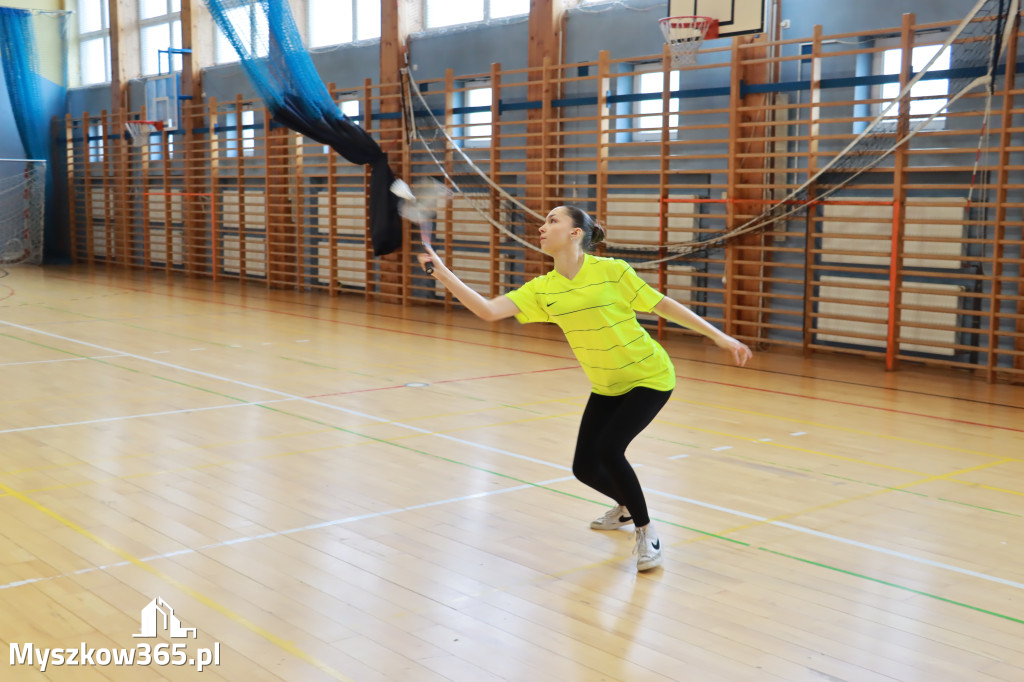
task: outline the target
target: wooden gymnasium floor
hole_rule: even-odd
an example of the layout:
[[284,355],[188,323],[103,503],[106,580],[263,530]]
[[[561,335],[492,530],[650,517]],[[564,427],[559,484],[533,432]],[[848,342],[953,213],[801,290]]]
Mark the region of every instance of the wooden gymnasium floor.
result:
[[[730,368],[713,348],[685,338],[667,343],[681,379],[672,401],[631,450],[667,550],[664,568],[636,576],[631,532],[595,532],[587,527],[606,502],[570,478],[569,463],[587,385],[556,328],[480,323],[467,314],[369,304],[358,295],[338,298],[96,268],[12,268],[0,290],[0,646],[113,649],[185,643],[180,661],[220,647],[220,663],[199,673],[193,665],[38,667],[4,662],[0,680],[463,681],[960,681],[1024,680],[1024,389],[912,368],[893,374],[854,358],[827,355],[808,360],[779,353],[757,355],[749,369]],[[199,638],[142,638],[142,609],[159,596]]]

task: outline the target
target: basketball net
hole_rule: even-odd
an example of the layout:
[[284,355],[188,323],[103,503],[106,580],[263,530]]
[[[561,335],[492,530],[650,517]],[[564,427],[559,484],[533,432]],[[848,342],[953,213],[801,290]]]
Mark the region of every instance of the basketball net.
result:
[[164,121],[150,121],[140,120],[126,122],[126,137],[130,144],[135,147],[141,147],[147,144],[150,138],[150,133],[157,132],[162,132],[164,125]]
[[717,19],[703,16],[679,16],[659,19],[659,23],[663,34],[671,50],[671,67],[675,69],[696,65],[698,52],[705,39],[713,39],[718,37],[719,31],[719,23]]

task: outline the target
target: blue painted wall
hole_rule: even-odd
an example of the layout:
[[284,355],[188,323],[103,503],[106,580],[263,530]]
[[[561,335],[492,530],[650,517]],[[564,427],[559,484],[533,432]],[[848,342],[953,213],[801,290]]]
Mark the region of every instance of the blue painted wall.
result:
[[25,158],[24,149],[19,139],[7,91],[6,80],[0,62],[0,132],[0,158],[7,158],[16,159]]
[[[457,75],[489,72],[491,63],[499,61],[504,69],[526,68],[528,25],[525,17],[494,21],[488,25],[479,24],[414,34],[407,41],[415,77],[421,80],[443,77],[446,68],[453,68]],[[600,50],[608,50],[613,59],[659,54],[664,41],[656,20],[665,14],[665,0],[629,0],[628,4],[586,5],[568,11],[565,38],[565,58],[567,63],[595,60]],[[791,27],[784,31],[784,38],[811,37],[815,24],[822,24],[825,35],[900,25],[903,12],[915,12],[919,23],[948,20],[965,14],[975,4],[975,0],[859,0],[852,2],[809,0],[785,0],[782,18],[791,20]],[[313,53],[314,62],[325,82],[334,82],[343,87],[358,87],[367,76],[376,81],[379,76],[379,41],[373,40],[318,50]],[[238,93],[247,98],[256,95],[237,63],[209,68],[204,73],[205,95],[231,101]],[[69,112],[76,117],[84,111],[97,112],[110,107],[109,89],[101,86],[74,90],[69,97]],[[131,109],[138,109],[143,99],[140,87],[131,89]],[[702,86],[695,73],[688,77],[695,88]],[[7,121],[0,106],[0,130]],[[709,74],[715,83],[720,83],[723,76]]]

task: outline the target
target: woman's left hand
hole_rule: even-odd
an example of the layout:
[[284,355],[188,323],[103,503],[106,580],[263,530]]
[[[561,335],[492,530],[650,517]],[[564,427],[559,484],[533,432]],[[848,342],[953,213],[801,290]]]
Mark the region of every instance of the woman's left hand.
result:
[[748,346],[740,341],[730,336],[724,334],[716,340],[716,345],[732,354],[735,364],[742,367],[752,358],[752,352]]

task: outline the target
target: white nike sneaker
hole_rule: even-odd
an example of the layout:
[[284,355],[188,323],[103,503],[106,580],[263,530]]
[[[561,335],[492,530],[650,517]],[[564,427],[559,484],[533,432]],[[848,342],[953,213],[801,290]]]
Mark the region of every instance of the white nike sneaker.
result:
[[649,570],[661,565],[663,558],[661,543],[653,526],[649,524],[645,527],[636,529],[636,543],[633,554],[637,554],[637,570],[641,572]]
[[591,522],[590,528],[600,530],[614,530],[632,523],[632,518],[625,506],[618,505],[612,508],[601,517]]

